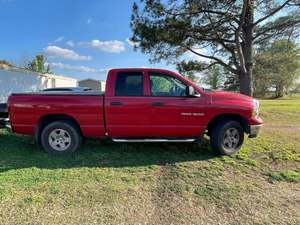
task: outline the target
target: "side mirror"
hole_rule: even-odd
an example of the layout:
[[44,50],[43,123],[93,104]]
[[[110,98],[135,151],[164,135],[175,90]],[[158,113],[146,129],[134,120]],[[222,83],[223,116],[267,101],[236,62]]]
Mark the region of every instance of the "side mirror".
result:
[[195,96],[195,91],[193,87],[191,86],[187,86],[186,89],[186,95],[189,96]]

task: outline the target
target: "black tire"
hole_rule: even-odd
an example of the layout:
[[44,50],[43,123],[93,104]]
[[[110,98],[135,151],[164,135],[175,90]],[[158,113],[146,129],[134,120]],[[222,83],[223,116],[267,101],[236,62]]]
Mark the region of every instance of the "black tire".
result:
[[[82,142],[82,137],[80,132],[76,125],[68,121],[55,121],[46,126],[45,126],[41,132],[41,144],[44,150],[48,153],[52,155],[67,155],[72,153],[76,151],[80,146]],[[54,135],[61,135],[63,140],[63,141],[59,143],[55,142],[58,139],[61,139],[59,138],[55,138],[57,139],[50,138]],[[63,148],[59,148],[60,144],[65,147]],[[53,145],[57,144],[56,147]]]
[[[239,151],[243,143],[244,139],[244,132],[243,128],[239,122],[232,120],[227,120],[217,123],[212,129],[210,137],[210,142],[211,146],[218,154],[225,155],[231,155]],[[230,134],[233,133],[235,134],[231,136],[227,134]],[[236,138],[237,136],[238,134],[238,139]]]

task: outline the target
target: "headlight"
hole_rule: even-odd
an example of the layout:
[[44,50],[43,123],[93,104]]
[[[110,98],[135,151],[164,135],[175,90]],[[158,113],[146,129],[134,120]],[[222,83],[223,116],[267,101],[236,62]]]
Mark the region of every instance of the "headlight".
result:
[[254,107],[253,111],[252,112],[252,117],[255,118],[259,116],[259,101],[257,99],[253,99]]

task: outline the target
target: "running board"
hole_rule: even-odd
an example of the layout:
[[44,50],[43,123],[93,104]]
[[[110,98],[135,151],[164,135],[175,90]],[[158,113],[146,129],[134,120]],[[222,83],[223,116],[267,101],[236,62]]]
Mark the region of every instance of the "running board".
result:
[[131,142],[129,143],[138,142],[194,142],[197,140],[192,138],[191,138],[189,139],[111,139],[115,142],[127,142],[125,143]]

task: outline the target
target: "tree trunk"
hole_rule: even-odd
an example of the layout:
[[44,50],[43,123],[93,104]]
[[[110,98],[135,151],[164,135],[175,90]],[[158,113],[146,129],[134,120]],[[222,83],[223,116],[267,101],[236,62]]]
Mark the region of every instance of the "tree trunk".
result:
[[283,93],[282,87],[281,86],[277,86],[275,92],[275,98],[278,98],[283,97],[284,94]]
[[245,94],[243,95],[253,96],[252,79],[252,68],[251,70],[247,70],[247,71],[244,75],[243,72],[240,76],[240,83],[239,81],[240,87],[240,93]]
[[253,80],[252,76],[253,68],[253,1],[249,1],[251,2],[247,9],[245,16],[245,22],[243,28],[243,34],[244,42],[242,46],[243,46],[243,54],[245,61],[245,63],[246,73],[241,73],[240,76],[240,91],[241,93],[249,96],[253,96]]

